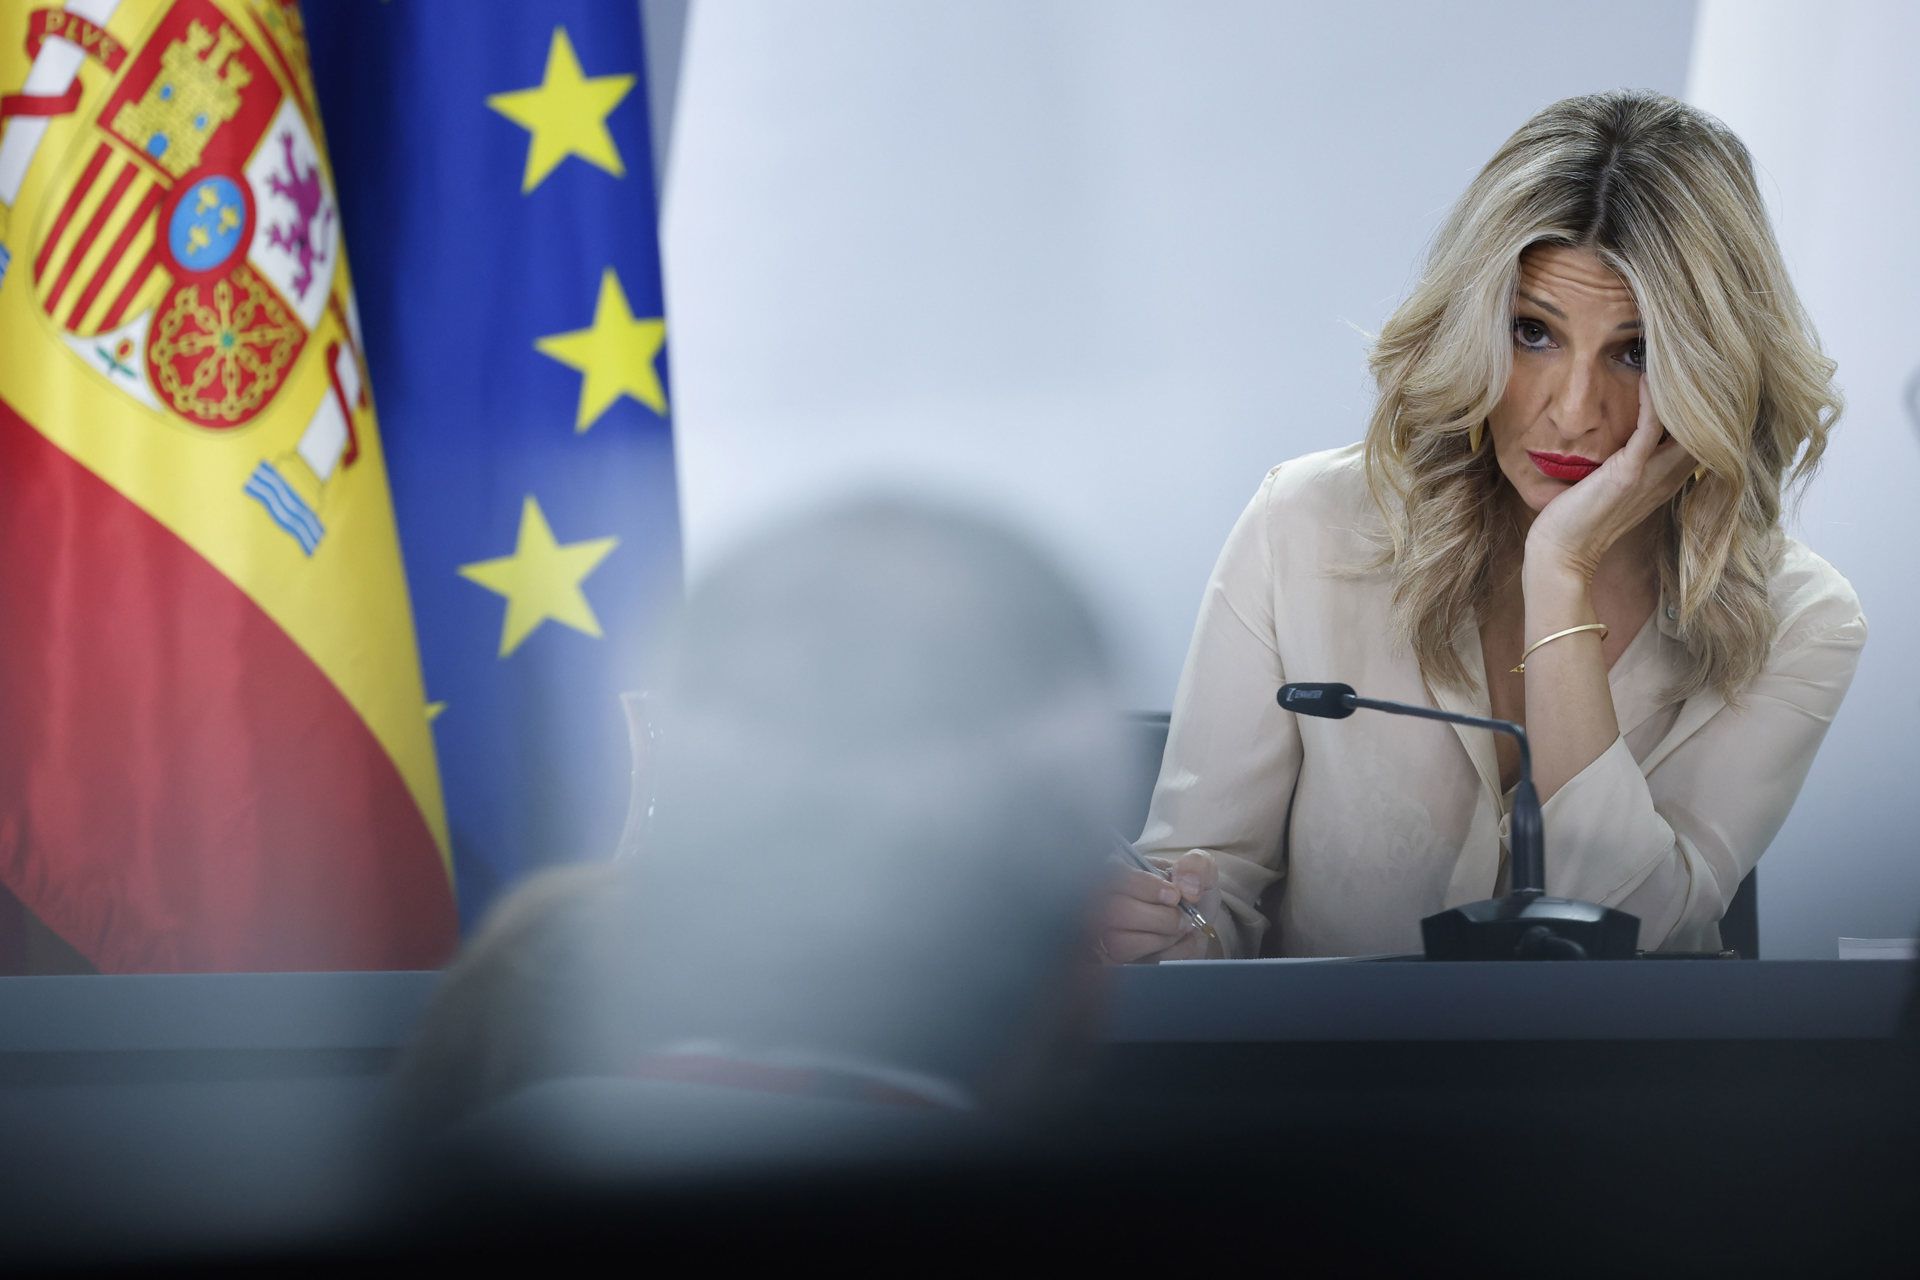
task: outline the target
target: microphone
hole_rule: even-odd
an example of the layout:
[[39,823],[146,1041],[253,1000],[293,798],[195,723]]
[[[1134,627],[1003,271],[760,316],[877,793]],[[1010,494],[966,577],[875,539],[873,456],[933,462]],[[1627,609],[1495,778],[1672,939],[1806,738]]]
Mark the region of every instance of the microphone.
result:
[[1280,688],[1277,699],[1283,708],[1302,714],[1334,719],[1348,718],[1356,708],[1357,695],[1351,686],[1337,683],[1289,683]]
[[1541,804],[1532,779],[1530,747],[1525,728],[1513,722],[1364,697],[1344,683],[1300,682],[1283,685],[1275,697],[1280,706],[1291,713],[1343,720],[1360,708],[1463,725],[1507,734],[1516,740],[1520,765],[1509,827],[1511,890],[1506,897],[1468,904],[1421,920],[1427,959],[1524,959],[1633,958],[1640,924],[1635,916],[1596,904],[1546,897],[1544,879],[1544,832]]
[[1295,713],[1333,719],[1345,719],[1357,709],[1368,709],[1483,728],[1507,734],[1516,740],[1520,757],[1520,779],[1516,786],[1509,835],[1512,889],[1544,891],[1544,838],[1540,803],[1531,778],[1530,749],[1525,729],[1515,722],[1464,715],[1415,705],[1361,697],[1349,685],[1338,683],[1291,683],[1283,685],[1276,696],[1280,706]]

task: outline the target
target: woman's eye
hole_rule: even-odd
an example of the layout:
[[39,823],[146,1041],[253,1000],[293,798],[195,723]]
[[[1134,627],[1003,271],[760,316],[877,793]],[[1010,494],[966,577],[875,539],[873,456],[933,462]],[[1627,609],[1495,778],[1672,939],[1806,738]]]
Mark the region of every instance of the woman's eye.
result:
[[1643,340],[1634,342],[1623,354],[1623,361],[1636,370],[1645,370],[1645,344]]
[[1526,318],[1519,318],[1514,321],[1513,332],[1516,339],[1522,346],[1532,349],[1542,348],[1548,344],[1549,336],[1544,326],[1538,321]]

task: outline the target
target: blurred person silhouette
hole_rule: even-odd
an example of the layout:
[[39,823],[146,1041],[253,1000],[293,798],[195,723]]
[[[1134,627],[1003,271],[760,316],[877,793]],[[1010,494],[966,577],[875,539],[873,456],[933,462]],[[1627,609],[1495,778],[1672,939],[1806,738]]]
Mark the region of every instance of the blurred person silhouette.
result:
[[616,1170],[827,1159],[917,1134],[967,1132],[984,1116],[1028,1115],[1057,1093],[1092,1040],[1099,976],[1092,955],[1093,900],[1104,882],[1125,757],[1104,642],[1087,600],[1061,571],[1019,537],[974,515],[870,499],[788,522],[744,544],[692,590],[661,662],[653,828],[638,857],[538,876],[501,904],[447,976],[397,1079],[412,1119],[436,1127],[460,1120],[518,1170],[549,1163]]
[[632,1049],[619,1041],[623,1027],[609,1017],[610,997],[626,931],[620,914],[626,903],[624,868],[614,862],[592,862],[537,871],[494,905],[439,981],[421,1022],[395,1070],[387,1101],[397,1133],[408,1139],[432,1138],[501,1098],[541,1080],[594,1070],[619,1071]]

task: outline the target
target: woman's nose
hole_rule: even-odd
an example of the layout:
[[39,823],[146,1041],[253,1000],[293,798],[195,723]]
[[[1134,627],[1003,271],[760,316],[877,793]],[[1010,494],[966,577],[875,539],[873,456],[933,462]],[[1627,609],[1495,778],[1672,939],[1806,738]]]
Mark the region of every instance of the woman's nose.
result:
[[1552,420],[1564,439],[1571,442],[1608,426],[1615,408],[1613,390],[1600,370],[1583,361],[1565,361],[1552,400]]

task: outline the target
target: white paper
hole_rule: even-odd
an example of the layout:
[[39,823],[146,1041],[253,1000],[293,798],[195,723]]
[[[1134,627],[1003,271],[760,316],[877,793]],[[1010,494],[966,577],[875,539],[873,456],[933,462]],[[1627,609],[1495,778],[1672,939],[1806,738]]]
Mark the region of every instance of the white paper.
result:
[[1252,966],[1344,963],[1401,959],[1406,958],[1398,953],[1380,953],[1356,956],[1292,957],[1267,957],[1228,959],[1218,958],[1204,958],[1160,961],[1159,965],[1229,965]]
[[1886,960],[1909,961],[1920,960],[1920,939],[1906,938],[1858,938],[1840,937],[1838,941],[1838,957],[1842,960]]

